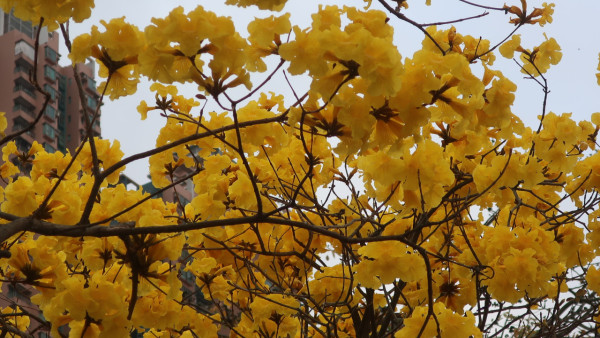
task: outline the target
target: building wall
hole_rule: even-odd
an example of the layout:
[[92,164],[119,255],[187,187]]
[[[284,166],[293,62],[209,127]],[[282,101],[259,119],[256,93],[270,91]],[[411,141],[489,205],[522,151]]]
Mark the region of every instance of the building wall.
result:
[[[43,110],[43,116],[33,130],[20,136],[15,140],[20,150],[27,150],[35,139],[50,151],[57,150],[57,133],[58,71],[58,33],[47,33],[47,42],[41,45],[38,50],[38,65],[36,79],[32,79],[35,59],[34,42],[27,34],[13,29],[0,37],[0,74],[6,74],[0,78],[0,111],[5,111],[8,124],[7,133],[11,133],[22,129],[30,123],[34,121],[36,116]],[[51,98],[44,109],[45,96],[39,93],[29,79],[36,81],[42,89],[49,93]]]
[[[64,101],[64,114],[65,118],[61,124],[64,124],[64,133],[63,135],[66,148],[73,152],[85,137],[87,130],[85,119],[84,111],[87,110],[87,115],[92,123],[92,132],[94,136],[101,137],[100,118],[100,109],[98,109],[99,96],[94,78],[95,73],[94,62],[91,61],[85,64],[78,64],[75,68],[71,66],[62,67],[59,71],[63,79],[63,85],[60,86],[60,94]],[[83,103],[79,94],[79,89],[74,76],[76,71],[80,74],[81,85],[84,96]],[[93,118],[97,111],[97,116]]]
[[[32,131],[23,134],[15,140],[20,150],[27,151],[35,139],[50,152],[68,150],[73,152],[81,142],[86,131],[83,115],[84,108],[94,114],[98,105],[98,96],[94,79],[95,68],[93,62],[77,65],[77,70],[81,76],[83,90],[85,94],[84,104],[82,104],[74,77],[74,68],[70,66],[61,67],[58,63],[60,55],[58,54],[59,40],[58,33],[42,30],[40,40],[45,42],[38,47],[37,74],[36,79],[30,78],[35,64],[34,40],[28,30],[24,32],[15,29],[8,31],[4,30],[13,27],[27,27],[26,23],[13,22],[12,26],[5,24],[14,17],[0,11],[1,20],[0,25],[0,57],[0,85],[0,111],[5,112],[8,124],[7,134],[24,129],[43,110],[43,115]],[[45,96],[35,88],[30,79],[36,81],[42,89],[49,93],[51,98],[44,109]],[[93,124],[92,132],[96,136],[101,136],[99,108],[98,115]]]

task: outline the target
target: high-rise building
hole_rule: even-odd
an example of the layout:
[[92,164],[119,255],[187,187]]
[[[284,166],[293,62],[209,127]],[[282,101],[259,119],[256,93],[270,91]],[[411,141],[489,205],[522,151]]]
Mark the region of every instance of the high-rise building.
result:
[[[59,34],[42,29],[40,34],[37,63],[37,81],[43,90],[49,93],[51,98],[44,110],[41,119],[31,131],[22,134],[14,140],[20,151],[28,151],[34,141],[38,141],[49,152],[69,150],[72,154],[86,135],[86,125],[83,112],[85,107],[91,113],[96,112],[99,102],[99,96],[94,78],[95,70],[95,61],[76,65],[80,76],[84,97],[82,101],[74,75],[75,68],[71,65],[62,67],[58,63],[59,57]],[[7,134],[25,129],[42,111],[45,98],[35,87],[30,80],[35,61],[35,42],[36,28],[29,22],[22,21],[10,13],[6,13],[0,10],[0,75],[0,112],[5,112],[8,123]],[[170,202],[180,201],[184,206],[193,198],[191,179],[156,196]],[[92,134],[100,137],[100,116],[93,121]],[[158,191],[150,182],[142,186],[145,192],[154,193]],[[190,174],[181,167],[176,174],[177,178]]]
[[[37,57],[37,79],[32,79],[35,62],[35,36],[37,28],[30,23],[20,20],[13,15],[0,10],[0,75],[0,111],[5,112],[8,124],[7,134],[24,129],[42,113],[41,119],[30,132],[21,134],[15,141],[18,149],[26,152],[34,141],[38,141],[48,152],[61,151],[74,151],[86,134],[86,128],[84,108],[93,113],[97,109],[99,96],[94,79],[95,70],[93,62],[77,65],[76,69],[71,65],[63,67],[59,65],[59,35],[55,32],[49,32],[45,29],[41,29]],[[80,74],[84,100],[80,99],[79,90],[74,77],[75,69]],[[92,130],[93,136],[100,136],[100,115],[93,122]],[[42,89],[50,95],[50,100],[44,109],[45,96],[36,89],[32,80],[37,82]]]

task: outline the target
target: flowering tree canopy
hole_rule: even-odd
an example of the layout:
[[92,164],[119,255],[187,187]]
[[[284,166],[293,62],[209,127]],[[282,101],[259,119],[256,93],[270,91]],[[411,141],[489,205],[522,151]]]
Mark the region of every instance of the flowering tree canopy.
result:
[[[462,34],[448,23],[425,25],[410,19],[409,0],[356,1],[356,7],[321,6],[308,27],[292,25],[293,13],[285,13],[285,0],[226,0],[228,4],[262,10],[244,31],[238,31],[232,18],[199,7],[187,12],[179,7],[145,27],[135,27],[124,18],[112,19],[71,40],[67,23],[90,18],[94,0],[0,0],[0,8],[34,24],[60,30],[73,64],[93,57],[99,66],[101,97],[115,100],[135,93],[141,77],[151,80],[154,94],[137,106],[142,121],[151,113],[165,117],[155,148],[125,158],[118,142],[94,138],[91,131],[75,153],[47,152],[37,143],[27,153],[18,150],[13,139],[34,126],[2,136],[0,270],[3,284],[24,285],[37,290],[31,301],[41,309],[43,316],[14,304],[0,310],[1,335],[28,336],[40,327],[49,327],[52,335],[124,337],[136,332],[147,337],[215,337],[218,333],[235,337],[404,337],[559,336],[596,333],[600,298],[600,217],[600,154],[596,151],[600,114],[593,114],[590,121],[575,122],[569,114],[553,114],[545,108],[549,87],[545,73],[562,58],[560,46],[551,36],[538,46],[523,45],[518,34],[521,26],[542,26],[552,22],[553,4],[533,8],[524,0],[495,8],[461,0],[465,4],[486,8],[485,15],[505,17],[509,33],[498,42]],[[539,126],[526,126],[512,109],[518,86],[493,65],[497,57],[514,58],[522,73],[541,87]],[[126,164],[147,159],[153,185],[161,189],[154,195],[117,184]],[[412,55],[401,55],[394,43],[394,25],[407,22],[424,41]],[[189,203],[167,203],[155,195],[191,179],[195,195]],[[181,285],[185,275],[193,280],[208,306],[203,309],[186,298]],[[29,78],[48,103],[50,96],[37,82],[37,64]],[[182,95],[182,85],[197,85],[197,96]],[[288,97],[270,84],[280,74]],[[97,117],[98,109],[84,111],[92,122]],[[295,83],[310,80],[307,91]],[[6,128],[6,118],[0,118],[0,127]],[[78,87],[82,85],[74,65]],[[138,114],[126,111],[104,113]]]

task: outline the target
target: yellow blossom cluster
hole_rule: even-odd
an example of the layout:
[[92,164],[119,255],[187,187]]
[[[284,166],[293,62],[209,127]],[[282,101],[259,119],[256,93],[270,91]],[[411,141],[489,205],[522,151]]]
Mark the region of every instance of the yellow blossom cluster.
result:
[[32,22],[37,25],[43,17],[43,25],[48,27],[50,31],[58,29],[58,25],[63,24],[71,20],[77,22],[81,22],[87,19],[91,16],[92,10],[95,7],[94,0],[77,0],[55,1],[19,0],[1,0],[0,7],[6,12],[13,10],[15,15],[23,20]]
[[[596,326],[600,273],[597,266],[600,243],[600,157],[596,148],[600,114],[595,112],[589,121],[575,121],[571,114],[547,111],[545,98],[538,126],[526,126],[514,112],[518,85],[495,66],[497,50],[504,58],[518,58],[521,70],[550,93],[545,80],[563,55],[557,40],[548,37],[538,46],[525,48],[515,30],[526,24],[551,24],[554,4],[531,9],[525,0],[496,9],[518,27],[501,42],[469,35],[450,25],[425,26],[408,19],[408,1],[396,1],[397,9],[366,1],[367,8],[320,6],[306,27],[294,24],[294,12],[251,19],[246,32],[239,32],[232,18],[197,7],[187,12],[180,6],[141,29],[121,18],[109,20],[74,39],[69,56],[75,64],[93,56],[100,65],[102,96],[115,100],[134,93],[143,76],[151,81],[152,96],[136,107],[143,121],[152,113],[165,119],[153,149],[125,158],[119,141],[88,137],[74,153],[47,152],[37,141],[28,149],[19,148],[12,135],[3,140],[0,170],[0,278],[5,285],[23,285],[36,291],[31,301],[42,310],[43,320],[3,307],[0,329],[12,332],[32,330],[31,320],[47,321],[54,336],[65,326],[74,337],[119,337],[142,332],[144,337],[171,336],[352,337],[356,336],[417,337],[480,337],[491,333],[490,317],[507,318],[502,312],[526,301],[527,313],[537,319],[536,306],[576,306]],[[51,29],[71,18],[78,22],[88,17],[93,1],[27,1],[0,1],[0,6],[25,20],[44,20]],[[118,179],[128,163],[147,159],[155,193],[127,189]],[[394,20],[403,20],[425,36],[419,48],[403,58],[395,45]],[[284,0],[227,0],[227,4],[273,10],[284,9]],[[192,194],[190,201],[165,202],[159,195],[183,183]],[[568,320],[548,318],[532,324],[540,335]],[[288,97],[269,81],[280,74],[293,93]],[[184,95],[181,84],[194,84],[201,93],[192,98]],[[10,122],[0,113],[0,130],[4,133]],[[578,301],[565,300],[564,291],[573,291]]]

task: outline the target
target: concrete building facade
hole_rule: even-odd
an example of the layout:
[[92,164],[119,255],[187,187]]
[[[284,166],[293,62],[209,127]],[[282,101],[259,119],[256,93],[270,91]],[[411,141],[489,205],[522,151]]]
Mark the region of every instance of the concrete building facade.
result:
[[[0,111],[5,112],[8,124],[6,135],[24,129],[41,113],[42,117],[31,131],[22,134],[14,140],[19,150],[26,152],[34,141],[38,141],[48,152],[61,151],[74,151],[86,134],[86,126],[83,113],[85,109],[93,113],[98,106],[99,98],[94,79],[95,70],[93,61],[76,67],[68,66],[62,67],[58,63],[60,57],[58,33],[41,29],[37,57],[37,76],[33,80],[33,72],[36,61],[35,46],[36,27],[0,10],[0,75]],[[79,72],[85,97],[82,103],[74,75],[75,69]],[[100,136],[100,118],[99,113],[93,124],[92,131],[93,135]],[[35,88],[34,81],[51,96],[48,104],[44,108],[45,96]]]

